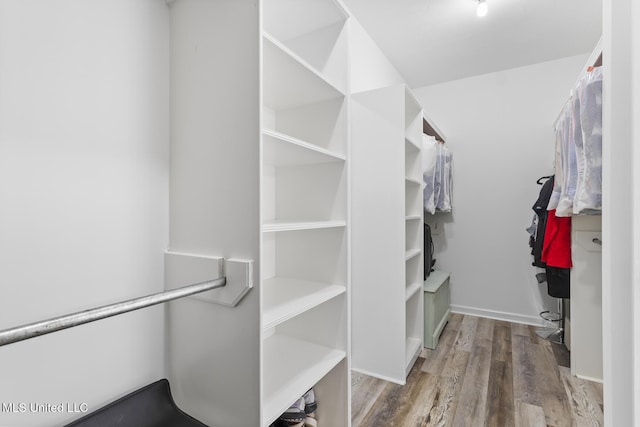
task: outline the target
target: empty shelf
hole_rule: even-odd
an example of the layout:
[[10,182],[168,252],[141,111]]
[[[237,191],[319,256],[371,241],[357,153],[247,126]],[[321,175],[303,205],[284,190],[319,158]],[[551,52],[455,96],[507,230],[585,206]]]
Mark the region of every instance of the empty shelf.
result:
[[306,230],[326,228],[332,228],[345,227],[347,222],[343,220],[321,221],[295,222],[287,221],[275,221],[268,221],[263,224],[263,232],[274,232],[289,231]]
[[307,281],[289,278],[276,277],[263,281],[263,329],[269,329],[333,298],[346,292],[345,286],[340,285]]
[[405,137],[405,141],[406,149],[408,149],[410,151],[419,151],[420,149],[418,143],[414,141],[407,137]]
[[279,42],[266,35],[263,37],[264,67],[264,102],[266,106],[275,110],[286,109],[325,101],[338,98],[343,98],[345,95],[291,51]]
[[417,292],[422,289],[422,283],[412,283],[406,287],[406,298],[405,298],[407,301],[417,293],[415,292]]
[[406,177],[405,179],[407,184],[413,184],[419,186],[421,185],[421,181],[417,179],[409,177]]
[[287,135],[271,130],[263,130],[264,142],[264,163],[276,166],[283,166],[313,164],[336,162],[345,162],[345,156],[341,154],[332,152],[323,148]]
[[407,261],[419,255],[420,255],[421,251],[420,249],[411,249],[406,251],[406,255],[405,258]]

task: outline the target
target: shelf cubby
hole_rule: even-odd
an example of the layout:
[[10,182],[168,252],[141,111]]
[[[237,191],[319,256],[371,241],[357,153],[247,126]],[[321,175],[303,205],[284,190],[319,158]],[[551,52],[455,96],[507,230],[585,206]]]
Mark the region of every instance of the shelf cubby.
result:
[[336,227],[334,228],[312,229],[267,233],[263,233],[263,245],[262,255],[263,259],[262,272],[263,280],[279,277],[292,278],[316,282],[336,284],[344,286],[347,281],[347,238],[346,227]]
[[280,42],[338,87],[346,91],[348,84],[347,62],[348,48],[347,32],[345,23],[348,17],[347,12],[337,2],[321,0],[265,0],[264,31],[274,39]]
[[[271,422],[289,407],[293,402],[310,388],[321,382],[325,377],[330,372],[347,357],[347,332],[344,326],[347,316],[348,306],[346,292],[337,295],[269,328],[265,329],[263,347],[265,368],[264,379],[265,412],[263,416],[265,422]],[[331,412],[329,405],[325,401],[323,405]],[[346,395],[342,394],[340,400],[346,400]],[[340,389],[333,392],[339,395]]]
[[301,396],[311,387],[319,382],[341,362],[345,360],[346,355],[345,351],[284,335],[275,334],[265,340],[263,347],[264,366],[268,366],[263,375],[264,401],[262,426],[268,426],[280,416],[297,398]]
[[268,329],[273,327],[336,297],[342,295],[346,292],[346,287],[342,285],[281,277],[275,277],[265,280],[262,285],[264,293],[263,304],[263,329]]
[[312,103],[318,103],[343,96],[343,92],[334,86],[315,70],[310,67],[275,39],[265,35],[263,39],[264,71],[264,101],[266,106],[278,110],[284,110]]
[[331,223],[340,222],[344,225],[346,218],[346,209],[347,197],[346,184],[347,178],[345,162],[329,162],[323,163],[276,167],[265,164],[263,168],[263,187],[262,208],[263,224],[271,224],[275,227],[283,223],[309,223],[318,222]]
[[[408,258],[405,264],[405,286],[410,286],[410,285],[418,282],[422,282],[422,278],[424,275],[422,259],[416,254],[414,257]],[[422,252],[416,249],[411,253]]]
[[346,155],[347,127],[347,120],[345,94],[330,83],[321,75],[294,56],[278,42],[268,37],[263,38],[264,54],[263,125],[265,130],[271,130],[342,155]]
[[408,138],[409,137],[405,137],[405,147],[407,152],[420,152],[420,147],[418,144],[418,142]]
[[405,300],[407,301],[415,296],[422,288],[422,283],[420,282],[414,282],[409,284],[406,288],[406,293]]
[[422,188],[420,184],[413,181],[405,180],[405,216],[411,216],[420,215],[422,210]]
[[421,152],[412,150],[405,150],[405,159],[406,179],[417,183],[421,185],[423,180],[422,169],[422,159]]
[[412,250],[416,250],[421,251],[421,247],[422,239],[420,239],[420,232],[423,232],[423,227],[421,223],[417,221],[406,222],[405,229],[405,248],[407,251]]

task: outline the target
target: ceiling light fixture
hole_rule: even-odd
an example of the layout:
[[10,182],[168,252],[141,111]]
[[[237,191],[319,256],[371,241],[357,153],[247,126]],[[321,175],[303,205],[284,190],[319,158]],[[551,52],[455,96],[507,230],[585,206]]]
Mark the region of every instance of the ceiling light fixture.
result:
[[478,0],[477,12],[477,16],[480,17],[485,17],[488,11],[488,6],[486,2],[486,0]]

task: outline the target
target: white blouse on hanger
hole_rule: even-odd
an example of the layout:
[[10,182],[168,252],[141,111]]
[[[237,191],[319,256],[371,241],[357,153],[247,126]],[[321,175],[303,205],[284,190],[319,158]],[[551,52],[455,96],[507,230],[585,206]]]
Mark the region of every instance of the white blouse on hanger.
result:
[[565,105],[556,125],[555,183],[549,203],[548,210],[556,209],[556,216],[565,217],[574,214],[600,214],[602,206],[602,66],[592,70],[578,82],[576,89],[572,91],[570,99]]
[[423,135],[423,178],[425,183],[424,192],[424,208],[425,212],[433,214],[437,212],[450,212],[452,208],[451,203],[452,171],[452,154],[444,144],[437,142],[435,138],[427,135]]

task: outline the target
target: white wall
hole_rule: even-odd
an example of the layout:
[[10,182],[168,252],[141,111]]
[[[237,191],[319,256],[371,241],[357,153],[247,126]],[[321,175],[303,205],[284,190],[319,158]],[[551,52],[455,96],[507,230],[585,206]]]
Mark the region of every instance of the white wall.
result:
[[[163,254],[168,242],[168,120],[169,116],[168,75],[168,10],[163,1],[145,0],[74,1],[2,0],[0,10],[0,329],[159,291],[163,289]],[[7,413],[8,406],[0,406],[0,425],[25,427],[60,425],[82,414],[68,412],[66,404],[86,404],[89,412],[125,393],[162,377],[164,370],[163,308],[156,307],[0,348],[0,404],[27,404],[25,413]],[[30,411],[29,404],[65,405],[62,413]]]
[[356,19],[351,16],[349,23],[351,46],[350,52],[351,82],[351,92],[355,93],[397,84],[401,84],[405,83],[404,79],[384,55],[381,50]]
[[531,223],[533,212],[531,208],[541,189],[535,182],[539,177],[553,173],[554,134],[552,126],[588,57],[584,54],[572,57],[450,82],[413,90],[428,115],[447,136],[447,143],[454,156],[453,200],[454,211],[450,214],[438,214],[431,220],[427,214],[426,221],[439,221],[442,233],[434,237],[437,268],[451,272],[451,307],[457,311],[527,323],[540,323],[539,313],[543,308],[556,309],[555,300],[546,294],[546,287],[536,284],[526,229]]

